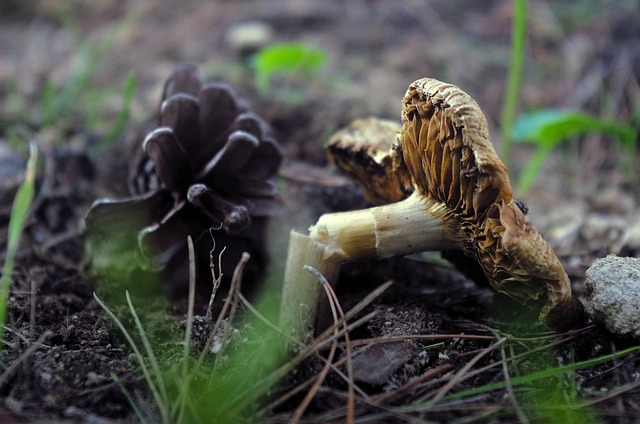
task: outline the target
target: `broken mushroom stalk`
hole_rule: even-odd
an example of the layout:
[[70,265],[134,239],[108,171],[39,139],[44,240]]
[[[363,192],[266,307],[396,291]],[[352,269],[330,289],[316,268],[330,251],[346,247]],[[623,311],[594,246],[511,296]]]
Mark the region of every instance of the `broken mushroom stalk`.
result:
[[[334,161],[364,186],[366,197],[379,203],[396,202],[362,210],[322,215],[306,236],[292,230],[285,276],[282,309],[282,325],[299,337],[304,337],[315,322],[321,287],[315,278],[303,271],[303,265],[309,265],[321,272],[329,281],[335,281],[340,264],[363,258],[382,258],[419,252],[459,250],[481,267],[486,279],[493,288],[523,304],[530,305],[540,311],[540,320],[552,329],[559,331],[573,327],[583,321],[583,305],[572,295],[570,281],[556,255],[531,224],[513,197],[507,169],[497,155],[491,142],[486,119],[475,101],[458,87],[425,77],[411,84],[403,100],[400,145],[392,148],[387,158],[377,152],[367,163],[345,165],[344,154]],[[354,159],[363,148],[343,136],[332,138],[330,152],[350,152]],[[396,177],[407,171],[413,186],[413,192],[398,202],[397,185],[404,179]],[[386,176],[398,180],[390,184],[382,184],[373,176],[386,173],[381,170],[388,166]],[[377,175],[371,159],[379,165]]]

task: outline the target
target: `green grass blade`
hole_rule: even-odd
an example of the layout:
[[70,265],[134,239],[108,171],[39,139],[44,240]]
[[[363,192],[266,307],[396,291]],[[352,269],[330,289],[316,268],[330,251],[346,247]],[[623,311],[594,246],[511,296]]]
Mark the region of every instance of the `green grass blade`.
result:
[[42,122],[45,126],[50,124],[53,119],[55,115],[55,105],[56,101],[57,91],[53,82],[49,79],[47,79],[44,84],[42,91],[42,94],[40,102],[42,117]]
[[142,324],[132,302],[128,290],[125,293],[128,306],[137,328],[138,332],[139,333],[153,372],[156,378],[156,383],[160,392],[161,397],[165,400],[165,404],[168,404],[167,390],[162,377],[162,373],[153,349]]
[[119,138],[123,133],[129,118],[131,105],[137,86],[137,77],[132,72],[127,78],[124,91],[122,108],[120,110],[117,118],[112,128],[100,141],[93,149],[97,152],[101,151],[115,140]]
[[112,380],[117,383],[121,391],[133,409],[136,416],[141,424],[147,424],[147,421],[144,415],[138,406],[135,402],[132,395],[126,387],[120,380],[116,374],[112,372],[111,375]]
[[5,258],[0,279],[0,348],[4,343],[4,323],[6,318],[8,297],[15,256],[28,214],[34,197],[35,189],[36,166],[38,153],[37,147],[33,142],[30,146],[30,156],[26,166],[25,177],[16,194],[12,208],[8,229],[7,246]]
[[527,24],[526,18],[527,12],[527,0],[513,0],[514,10],[514,16],[512,26],[512,36],[511,55],[509,68],[507,88],[501,114],[501,155],[503,161],[508,168],[510,163],[511,149],[511,144],[512,140],[511,136],[512,128],[516,113],[522,77],[522,72],[524,59],[525,43]]
[[46,108],[44,111],[43,126],[51,126],[58,117],[69,109],[69,105],[75,100],[80,92],[88,86],[92,76],[96,69],[95,64],[100,61],[95,55],[93,47],[88,40],[78,47],[78,55],[75,60],[74,71],[65,85],[54,95],[52,99],[46,102]]
[[69,114],[73,109],[73,104],[78,101],[78,98],[83,92],[92,92],[91,81],[107,57],[108,53],[112,50],[118,35],[125,24],[129,20],[125,19],[109,31],[103,41],[97,46],[89,39],[84,40],[78,47],[78,53],[76,57],[71,76],[60,90],[53,89],[53,94],[50,92],[46,92],[46,98],[43,98],[41,102],[43,107],[43,126],[50,126],[62,115]]
[[538,147],[529,161],[522,170],[518,179],[517,192],[522,194],[528,191],[533,184],[543,165],[546,159],[553,150],[552,146],[544,145]]
[[[615,359],[619,359],[640,350],[640,346],[635,346],[630,348],[614,353],[595,358],[589,359],[584,361],[551,368],[525,375],[512,377],[509,382],[513,388],[520,386],[526,386],[543,379],[556,377],[572,373],[580,369],[599,365]],[[450,401],[467,398],[497,390],[505,389],[507,384],[504,380],[499,382],[491,383],[447,395],[441,399],[440,404]],[[397,411],[408,413],[423,410],[430,405],[430,401],[416,403],[399,408]]]
[[[526,385],[542,379],[556,377],[565,373],[570,372],[584,368],[598,365],[612,360],[621,358],[625,356],[640,350],[640,346],[635,346],[616,353],[601,356],[601,357],[589,359],[584,361],[551,368],[525,375],[510,378],[512,387]],[[505,388],[506,384],[503,380],[500,382],[493,383],[445,396],[442,401],[449,401]]]
[[[127,341],[134,352],[134,354],[138,361],[142,372],[147,383],[152,393],[155,402],[161,415],[162,423],[170,423],[166,399],[162,398],[155,381],[148,366],[146,364],[144,358],[135,342],[120,319],[102,302],[98,296],[94,293],[94,299],[113,321],[119,329]],[[156,376],[157,378],[161,378],[161,376]]]

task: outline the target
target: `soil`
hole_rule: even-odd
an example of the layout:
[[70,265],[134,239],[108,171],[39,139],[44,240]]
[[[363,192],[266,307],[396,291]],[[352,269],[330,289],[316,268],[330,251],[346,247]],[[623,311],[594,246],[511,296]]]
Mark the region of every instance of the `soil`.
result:
[[[282,216],[273,220],[269,245],[272,260],[268,282],[281,276],[289,229],[309,227],[322,212],[360,208],[367,204],[358,188],[328,165],[322,145],[334,131],[361,117],[399,118],[401,98],[410,82],[427,75],[459,85],[480,103],[497,141],[506,79],[513,2],[507,0],[430,2],[348,1],[186,1],[181,3],[123,0],[106,3],[77,0],[65,3],[32,0],[3,2],[0,6],[0,238],[3,258],[11,205],[24,168],[25,145],[4,142],[18,139],[35,141],[41,153],[36,197],[21,241],[12,275],[0,372],[0,422],[139,422],[133,404],[152,422],[159,419],[136,360],[124,336],[94,299],[94,290],[115,309],[127,311],[125,297],[105,285],[129,289],[144,314],[164,324],[149,327],[150,339],[167,341],[166,357],[177,350],[184,325],[186,300],[144,274],[95,278],[85,260],[83,218],[96,197],[125,197],[129,160],[155,122],[162,83],[177,64],[196,63],[206,77],[231,83],[273,127],[286,155],[281,178],[286,206]],[[351,332],[357,416],[370,422],[535,421],[639,422],[640,353],[588,364],[562,379],[551,377],[515,396],[507,386],[454,401],[438,402],[438,397],[503,381],[508,357],[517,368],[510,380],[538,371],[604,357],[637,345],[638,341],[620,339],[591,324],[560,335],[550,334],[519,306],[464,276],[434,254],[378,261],[362,261],[343,267],[336,289],[345,312],[385,281],[394,280],[393,286],[375,299],[358,317],[372,314],[369,320]],[[568,107],[637,124],[640,93],[640,9],[634,1],[529,2],[527,55],[519,108]],[[611,137],[593,134],[573,139],[550,155],[531,190],[519,196],[528,206],[530,219],[560,257],[578,296],[584,297],[584,272],[595,259],[608,255],[640,256],[637,165]],[[258,42],[296,41],[324,49],[328,63],[312,76],[300,72],[274,78],[270,93],[257,93],[245,51],[229,39],[247,21],[259,21],[271,29]],[[45,124],[42,107],[46,82],[62,88],[77,68],[83,41],[97,47],[111,36],[113,40],[88,86],[95,96],[81,92],[57,118]],[[324,363],[314,355],[274,385],[259,416],[264,421],[287,422],[302,401],[305,391],[277,403],[275,399],[319,372]],[[302,419],[337,422],[346,420],[347,385],[336,371],[329,372]],[[122,89],[126,75],[135,75],[138,82],[127,126],[119,138],[97,154],[97,143],[114,123],[122,105]],[[207,295],[197,304],[195,340],[202,347],[214,322],[205,316]],[[511,165],[513,182],[531,155],[532,145],[515,145]],[[170,277],[184,285],[187,274]],[[506,350],[495,342],[507,336]],[[242,281],[247,288],[260,281]]]

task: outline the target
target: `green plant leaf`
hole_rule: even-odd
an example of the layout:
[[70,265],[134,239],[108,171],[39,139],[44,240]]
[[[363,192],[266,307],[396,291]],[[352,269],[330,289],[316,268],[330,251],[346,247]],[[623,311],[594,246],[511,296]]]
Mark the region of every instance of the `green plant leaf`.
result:
[[311,47],[301,43],[282,43],[270,45],[261,50],[253,57],[252,66],[256,74],[256,87],[261,94],[266,94],[269,90],[269,83],[272,76],[279,74],[288,74],[300,72],[309,74],[316,71],[324,65],[326,61],[326,54],[323,50]]
[[637,130],[631,126],[612,120],[603,119],[583,112],[567,109],[554,109],[550,108],[524,114],[519,117],[512,130],[512,138],[517,142],[525,142],[537,145],[537,150],[522,171],[518,183],[518,189],[520,193],[527,191],[533,183],[547,157],[557,145],[578,135],[594,132],[600,132],[612,136],[626,151],[632,162],[636,155],[636,146]]
[[302,71],[307,72],[314,71],[321,67],[326,61],[326,55],[324,51],[319,49],[313,48],[300,43],[283,43],[272,45],[263,49],[255,55],[253,64],[256,71],[263,73],[291,72]]
[[591,132],[602,132],[617,138],[625,146],[630,147],[635,141],[636,132],[634,128],[616,121],[603,119],[578,111],[566,109],[543,109],[538,111],[525,114],[519,117],[513,129],[512,135],[515,140],[522,142],[529,142],[541,145],[550,145],[554,146],[560,142],[574,136]]

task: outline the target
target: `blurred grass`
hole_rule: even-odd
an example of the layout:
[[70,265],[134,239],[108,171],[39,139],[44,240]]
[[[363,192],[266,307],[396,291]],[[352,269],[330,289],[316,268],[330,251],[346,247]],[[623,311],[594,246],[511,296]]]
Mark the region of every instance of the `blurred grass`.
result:
[[12,208],[8,227],[7,246],[0,281],[0,350],[4,344],[4,324],[6,319],[8,295],[12,279],[12,273],[14,265],[14,260],[27,217],[34,197],[35,189],[36,166],[37,162],[38,152],[37,148],[35,144],[30,144],[30,154],[25,173],[25,177],[16,194]]
[[[213,344],[205,344],[201,351],[192,348],[191,331],[193,325],[192,304],[195,287],[195,269],[190,269],[190,305],[184,339],[181,343],[184,348],[182,355],[168,354],[167,343],[175,344],[175,340],[157,340],[146,333],[153,327],[153,332],[174,333],[175,318],[167,313],[166,320],[150,319],[147,313],[138,313],[130,295],[126,293],[129,319],[119,304],[110,309],[96,294],[94,298],[116,325],[132,349],[146,383],[150,390],[161,423],[222,423],[251,422],[263,399],[273,386],[257,383],[274,372],[286,358],[284,349],[285,341],[283,334],[263,320],[274,322],[277,318],[279,305],[272,302],[268,291],[277,288],[269,284],[256,303],[256,310],[260,310],[260,316],[249,314],[236,314],[240,304],[239,286],[245,262],[241,261],[234,272],[231,292],[225,301],[229,313],[213,319],[210,333],[206,335]],[[141,407],[131,400],[141,422],[154,422],[154,416],[144,416]],[[136,302],[144,302],[144,298],[138,298]],[[158,325],[167,327],[163,332]],[[133,325],[127,323],[133,317]],[[190,264],[195,265],[192,258]]]
[[518,106],[524,59],[525,55],[525,41],[527,29],[527,0],[513,0],[514,14],[511,31],[511,47],[507,86],[502,108],[500,126],[501,131],[500,135],[502,160],[508,168],[511,161],[511,146],[512,142],[511,133],[513,124]]
[[546,159],[559,144],[570,140],[576,136],[596,132],[606,134],[614,138],[617,142],[626,160],[624,161],[626,170],[633,178],[637,153],[637,143],[638,130],[632,126],[618,121],[600,118],[580,111],[565,109],[566,110],[548,108],[521,115],[512,130],[512,138],[519,142],[527,142],[536,145],[536,151],[522,170],[518,182],[518,192],[523,193],[528,191],[538,175]]
[[[29,99],[22,98],[17,83],[17,75],[9,76],[8,80],[6,100],[11,115],[2,118],[0,131],[10,134],[18,134],[19,138],[37,138],[40,143],[60,145],[68,141],[71,135],[81,132],[97,134],[98,141],[92,147],[92,151],[98,152],[123,135],[128,123],[132,102],[137,86],[137,77],[132,73],[126,75],[122,81],[112,81],[108,86],[102,86],[96,81],[97,76],[112,54],[116,42],[126,30],[136,23],[137,18],[136,14],[131,14],[116,22],[98,42],[83,33],[71,7],[60,7],[56,13],[57,19],[75,41],[77,47],[69,75],[62,85],[57,85],[51,77],[47,77],[43,83],[39,96],[34,105]],[[121,106],[113,117],[114,98],[121,102]],[[18,150],[24,151],[24,146],[13,146]],[[15,142],[16,137],[8,136],[9,140]],[[34,134],[47,134],[38,137]]]

